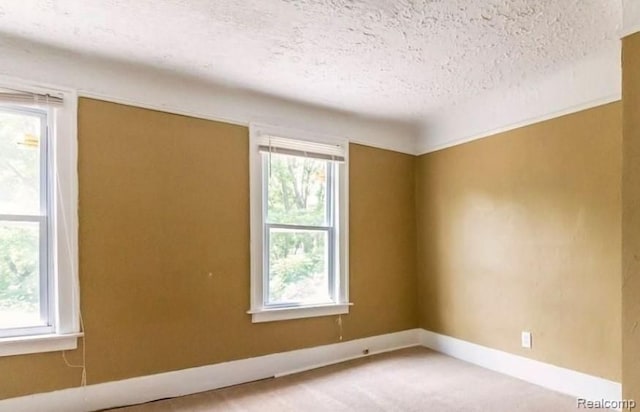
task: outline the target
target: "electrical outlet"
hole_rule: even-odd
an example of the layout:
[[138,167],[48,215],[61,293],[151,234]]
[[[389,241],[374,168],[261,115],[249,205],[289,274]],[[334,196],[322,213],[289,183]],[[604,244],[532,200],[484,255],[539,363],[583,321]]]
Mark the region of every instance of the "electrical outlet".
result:
[[531,332],[525,331],[523,331],[521,335],[521,344],[523,348],[529,348],[529,350],[532,346],[532,337]]

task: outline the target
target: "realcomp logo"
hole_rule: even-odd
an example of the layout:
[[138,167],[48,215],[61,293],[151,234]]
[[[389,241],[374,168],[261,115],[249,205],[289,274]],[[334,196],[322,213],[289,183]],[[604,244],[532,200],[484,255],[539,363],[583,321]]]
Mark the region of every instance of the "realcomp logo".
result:
[[636,406],[636,400],[610,400],[606,399],[594,400],[590,400],[582,398],[577,398],[577,408],[591,409],[595,409],[597,408],[602,409],[627,410],[633,410]]

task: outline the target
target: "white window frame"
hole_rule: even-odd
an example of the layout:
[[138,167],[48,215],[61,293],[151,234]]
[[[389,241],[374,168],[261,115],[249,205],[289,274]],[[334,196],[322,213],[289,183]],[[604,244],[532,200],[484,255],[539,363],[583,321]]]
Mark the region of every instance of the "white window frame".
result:
[[[47,245],[49,281],[49,318],[52,324],[50,328],[40,333],[0,338],[0,356],[5,356],[76,349],[78,337],[83,335],[80,329],[80,314],[78,268],[78,185],[77,162],[77,95],[75,91],[52,87],[35,86],[12,78],[0,77],[0,88],[4,88],[44,95],[58,96],[63,98],[64,104],[55,106],[39,105],[34,107],[47,111],[47,151],[48,193]],[[12,105],[0,103],[3,107]]]
[[[286,128],[261,124],[251,123],[249,140],[250,184],[251,289],[251,308],[247,313],[251,314],[254,323],[322,316],[348,314],[350,305],[349,300],[349,288],[348,205],[348,147],[348,140]],[[266,203],[264,185],[264,176],[265,170],[259,149],[261,138],[265,136],[274,136],[301,141],[338,145],[344,147],[344,162],[334,165],[339,168],[338,179],[338,199],[336,207],[336,227],[337,271],[335,302],[327,304],[303,305],[289,305],[267,306],[265,302],[264,285],[264,264],[268,246],[264,244],[264,237]]]
[[0,103],[0,112],[32,117],[40,119],[39,163],[40,202],[37,213],[0,213],[0,221],[7,222],[28,223],[38,223],[39,277],[39,289],[40,317],[44,324],[36,326],[26,326],[7,329],[0,329],[0,338],[20,336],[27,336],[49,334],[54,331],[52,306],[53,294],[49,247],[48,242],[50,208],[48,199],[50,198],[49,191],[50,183],[48,161],[50,157],[49,152],[48,135],[50,112],[47,108],[28,106],[18,106]]

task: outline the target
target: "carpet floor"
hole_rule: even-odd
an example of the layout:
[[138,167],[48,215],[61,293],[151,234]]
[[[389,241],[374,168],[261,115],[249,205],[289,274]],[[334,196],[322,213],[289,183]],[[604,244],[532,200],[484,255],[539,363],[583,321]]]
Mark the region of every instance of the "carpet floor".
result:
[[575,398],[562,394],[461,361],[424,348],[411,348],[360,359],[275,379],[269,379],[167,400],[159,401],[117,409],[117,412],[140,412],[161,411],[184,412],[225,411],[265,411],[269,412],[302,411],[306,412],[387,411],[445,412],[449,411],[482,412],[557,412],[583,410],[577,408]]

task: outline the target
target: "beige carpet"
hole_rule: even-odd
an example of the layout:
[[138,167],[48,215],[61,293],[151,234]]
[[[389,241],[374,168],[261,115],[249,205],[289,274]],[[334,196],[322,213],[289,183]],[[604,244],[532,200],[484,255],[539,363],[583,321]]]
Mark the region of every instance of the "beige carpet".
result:
[[422,348],[413,348],[374,356],[276,379],[270,379],[188,396],[117,409],[117,412],[137,412],[160,411],[182,412],[219,411],[300,411],[304,412],[323,411],[337,412],[346,411],[422,411],[436,412],[440,411],[537,412],[557,412],[583,410],[576,407],[576,400],[572,397],[561,394]]

